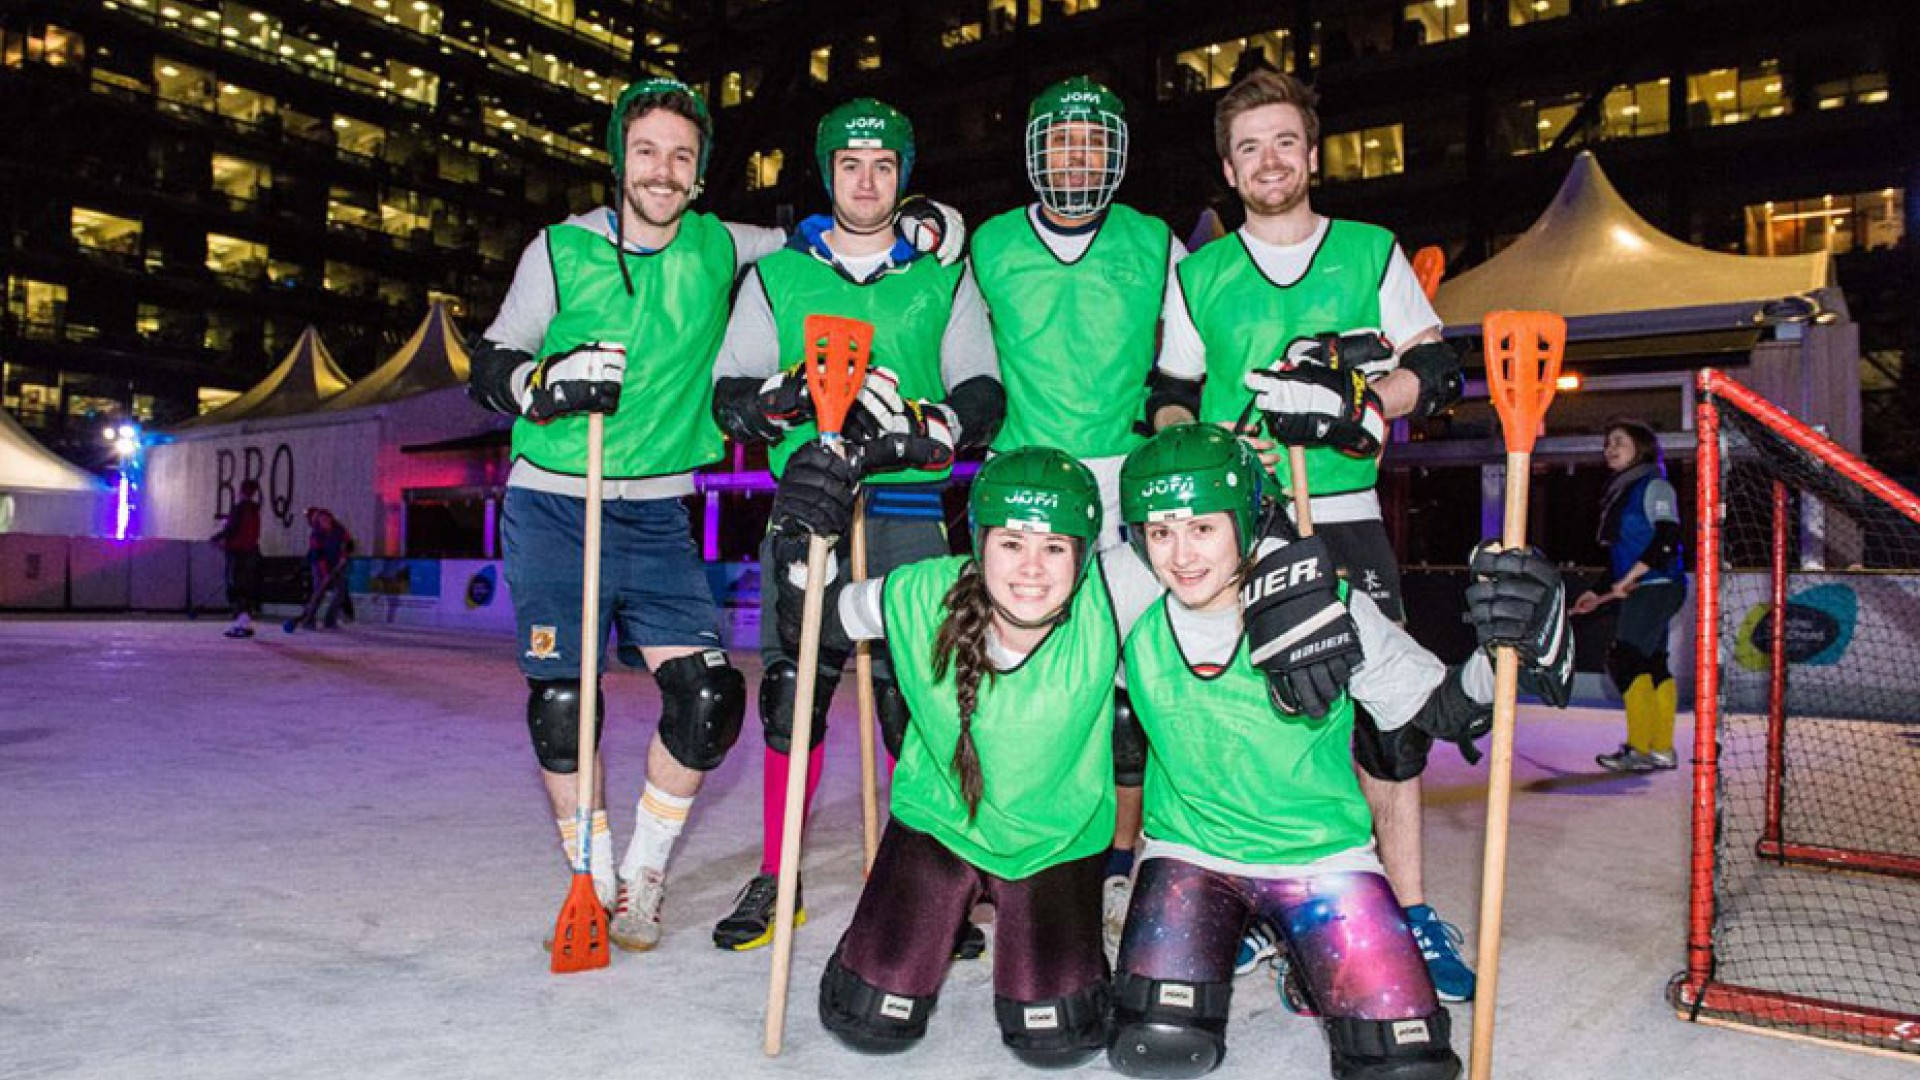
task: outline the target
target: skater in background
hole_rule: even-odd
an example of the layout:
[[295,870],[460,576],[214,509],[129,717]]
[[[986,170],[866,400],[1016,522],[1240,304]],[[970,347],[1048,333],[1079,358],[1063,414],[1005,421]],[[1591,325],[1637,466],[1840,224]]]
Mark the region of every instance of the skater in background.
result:
[[1607,659],[1608,673],[1623,696],[1627,721],[1627,740],[1614,752],[1595,756],[1601,766],[1614,772],[1648,772],[1678,767],[1673,741],[1678,690],[1668,664],[1669,625],[1685,600],[1686,580],[1676,491],[1666,476],[1657,436],[1648,423],[1622,416],[1607,423],[1602,452],[1612,476],[1602,498],[1598,541],[1609,550],[1607,570],[1572,604],[1573,615],[1587,615],[1618,601],[1617,620]]
[[255,479],[246,479],[240,484],[239,495],[224,523],[210,540],[223,550],[226,595],[233,612],[233,619],[223,636],[239,639],[255,636],[251,623],[259,605],[260,553],[260,486]]
[[354,543],[350,533],[328,509],[310,506],[305,513],[309,528],[307,560],[310,583],[310,593],[301,613],[284,626],[289,633],[298,628],[316,629],[316,621],[327,630],[336,629],[347,595],[347,565]]

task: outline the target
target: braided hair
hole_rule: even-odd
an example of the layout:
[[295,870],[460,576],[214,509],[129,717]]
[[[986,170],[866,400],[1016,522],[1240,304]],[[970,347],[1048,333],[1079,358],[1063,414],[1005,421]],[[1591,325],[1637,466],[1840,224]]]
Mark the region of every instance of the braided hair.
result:
[[936,681],[944,678],[950,666],[954,670],[959,714],[960,732],[951,763],[957,775],[970,820],[976,815],[984,784],[978,754],[971,731],[981,680],[994,674],[987,656],[987,634],[993,608],[979,561],[969,561],[943,599],[948,612],[936,635],[932,673]]

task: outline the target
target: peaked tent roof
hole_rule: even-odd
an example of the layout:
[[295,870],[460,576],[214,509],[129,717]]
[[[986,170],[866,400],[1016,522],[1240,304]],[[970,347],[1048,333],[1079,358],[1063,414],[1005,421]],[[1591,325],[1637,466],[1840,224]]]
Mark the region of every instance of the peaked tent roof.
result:
[[4,409],[0,409],[0,490],[60,491],[93,494],[108,490],[108,485],[90,473],[70,463],[41,444]]
[[426,391],[466,384],[469,371],[469,359],[458,330],[442,302],[435,300],[410,339],[381,366],[344,392],[324,403],[324,410],[337,411],[391,401]]
[[198,428],[242,420],[267,418],[307,412],[346,389],[351,381],[337,366],[315,328],[309,324],[283,359],[265,378],[233,400],[209,412],[176,425],[177,429]]
[[[1599,320],[1593,330],[1620,330],[1595,337],[1755,324],[1764,305],[1791,297],[1802,297],[1833,284],[1828,253],[1769,258],[1726,254],[1695,247],[1666,235],[1647,222],[1619,195],[1590,151],[1579,153],[1551,204],[1521,237],[1493,258],[1440,285],[1434,307],[1447,326],[1477,326],[1488,312],[1501,309],[1551,310],[1570,318],[1665,312],[1667,317]],[[1676,317],[1680,311],[1695,311],[1694,317]]]

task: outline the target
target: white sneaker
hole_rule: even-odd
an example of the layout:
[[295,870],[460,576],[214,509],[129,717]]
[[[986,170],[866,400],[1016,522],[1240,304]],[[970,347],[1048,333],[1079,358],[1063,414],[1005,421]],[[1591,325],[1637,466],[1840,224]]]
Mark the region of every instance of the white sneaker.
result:
[[659,942],[663,933],[661,913],[664,894],[664,873],[658,869],[643,869],[637,881],[620,880],[617,900],[609,935],[614,944],[627,951],[645,951],[653,949]]
[[1132,879],[1126,875],[1115,875],[1106,879],[1103,886],[1102,902],[1104,947],[1110,964],[1116,963],[1130,902]]

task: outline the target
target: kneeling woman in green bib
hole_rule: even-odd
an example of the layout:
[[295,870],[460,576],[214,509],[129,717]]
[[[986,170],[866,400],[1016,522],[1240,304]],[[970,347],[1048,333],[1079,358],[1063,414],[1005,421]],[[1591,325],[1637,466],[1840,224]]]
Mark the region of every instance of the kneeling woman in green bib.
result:
[[[1023,1060],[1042,1066],[1073,1064],[1105,1048],[1109,1005],[1100,910],[1104,863],[1114,828],[1113,683],[1121,645],[1104,575],[1092,555],[1101,525],[1101,498],[1087,467],[1057,450],[1028,447],[997,455],[980,470],[970,493],[974,556],[929,559],[895,569],[878,580],[829,587],[822,648],[849,651],[854,641],[885,638],[911,718],[892,779],[889,821],[853,918],[823,975],[819,1003],[822,1024],[849,1047],[874,1054],[906,1050],[924,1036],[959,932],[976,901],[995,904],[993,967],[996,1015],[1004,1043]],[[813,444],[793,456],[783,475],[772,518],[783,545],[779,559],[783,639],[797,647],[806,536],[844,533],[859,478],[861,450],[844,457]]]
[[[1124,660],[1133,706],[1149,745],[1144,786],[1144,847],[1119,952],[1111,1064],[1127,1077],[1197,1077],[1223,1058],[1237,944],[1252,922],[1269,923],[1284,941],[1290,977],[1281,988],[1290,1009],[1323,1019],[1335,1077],[1345,1080],[1453,1080],[1460,1066],[1427,968],[1375,850],[1371,814],[1356,777],[1354,757],[1372,776],[1398,781],[1420,774],[1433,739],[1470,741],[1490,726],[1493,677],[1484,647],[1462,665],[1447,667],[1381,613],[1366,592],[1339,581],[1323,537],[1299,537],[1263,490],[1266,474],[1247,445],[1214,424],[1190,424],[1167,428],[1131,452],[1122,467],[1119,495],[1132,542],[1167,592],[1126,625]],[[1552,565],[1532,549],[1502,552],[1485,543],[1474,551],[1467,612],[1482,645],[1513,645],[1523,658],[1527,688],[1563,705],[1572,673],[1563,586]],[[1354,742],[1356,701],[1377,718]]]

